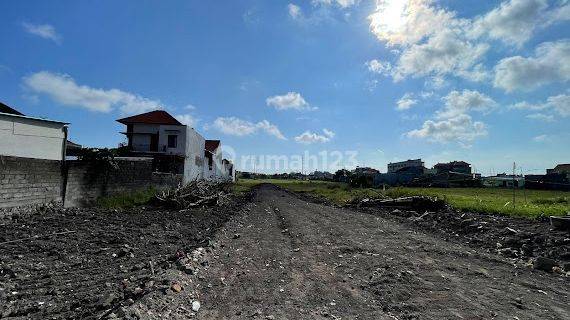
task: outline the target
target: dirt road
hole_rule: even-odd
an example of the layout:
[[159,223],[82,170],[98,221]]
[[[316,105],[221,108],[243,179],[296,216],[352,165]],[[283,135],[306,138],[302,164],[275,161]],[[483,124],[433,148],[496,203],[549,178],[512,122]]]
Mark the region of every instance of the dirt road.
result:
[[201,319],[463,319],[570,319],[570,288],[568,278],[515,266],[504,258],[455,243],[445,241],[438,237],[411,230],[400,224],[372,215],[307,202],[267,184],[259,189],[253,202],[247,206],[244,213],[233,218],[217,236],[220,248],[216,249],[207,269],[196,283],[202,307],[196,316]]

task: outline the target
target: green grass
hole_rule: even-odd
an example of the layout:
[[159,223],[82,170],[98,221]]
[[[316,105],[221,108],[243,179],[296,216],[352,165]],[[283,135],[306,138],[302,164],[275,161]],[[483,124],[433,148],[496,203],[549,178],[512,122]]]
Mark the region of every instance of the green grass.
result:
[[394,198],[404,196],[420,195],[433,196],[444,200],[457,210],[520,216],[533,218],[543,215],[564,215],[570,213],[570,192],[534,190],[515,190],[515,206],[513,206],[513,189],[485,188],[389,188],[385,192],[380,189],[360,188],[353,188],[343,183],[317,181],[281,180],[270,179],[264,180],[252,180],[240,179],[235,188],[243,190],[248,190],[259,183],[271,183],[296,192],[313,194],[325,198],[334,203],[343,204],[356,198],[376,198],[386,196]]
[[156,188],[150,188],[134,192],[126,193],[106,197],[102,197],[98,199],[96,205],[100,207],[112,209],[130,208],[146,204],[154,197],[157,192]]

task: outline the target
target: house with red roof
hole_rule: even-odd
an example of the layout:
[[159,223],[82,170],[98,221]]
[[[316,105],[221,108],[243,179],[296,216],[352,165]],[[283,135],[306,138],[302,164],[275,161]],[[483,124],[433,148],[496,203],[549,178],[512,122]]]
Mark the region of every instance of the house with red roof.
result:
[[221,140],[207,140],[192,128],[181,123],[166,111],[162,110],[156,110],[149,112],[116,120],[127,127],[123,133],[127,139],[126,149],[133,155],[140,156],[153,157],[159,171],[183,174],[183,182],[187,183],[191,181],[203,179],[213,181],[230,180],[230,173],[233,173],[233,165],[223,164]]
[[157,110],[120,119],[116,121],[126,126],[126,131],[120,132],[126,136],[128,142],[126,146],[131,155],[140,156],[153,157],[155,161],[158,171],[183,174],[183,181],[188,182],[198,179],[203,179],[203,154],[205,146],[205,139],[197,132],[192,128],[181,123],[175,118],[167,112],[163,110]]

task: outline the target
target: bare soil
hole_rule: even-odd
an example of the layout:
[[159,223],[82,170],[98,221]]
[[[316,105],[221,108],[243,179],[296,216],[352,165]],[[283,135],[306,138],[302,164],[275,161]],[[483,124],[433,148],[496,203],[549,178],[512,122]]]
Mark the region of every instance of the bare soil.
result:
[[100,318],[119,306],[133,302],[154,291],[169,288],[168,279],[157,279],[153,274],[159,274],[165,269],[170,269],[179,256],[198,247],[206,246],[213,235],[240,207],[241,201],[236,201],[234,205],[222,208],[196,209],[183,212],[162,210],[148,207],[122,211],[82,208],[78,209],[54,209],[39,215],[16,217],[9,221],[0,222],[0,291],[0,318],[15,319],[81,319]]
[[202,307],[197,314],[199,319],[487,319],[570,319],[569,278],[524,267],[505,257],[427,233],[384,217],[309,202],[273,186],[264,185],[258,189],[254,202],[247,206],[246,212],[232,219],[215,239],[220,248],[213,253],[209,266],[195,284],[200,292]]
[[[531,319],[570,319],[570,278],[564,275],[535,270],[524,263],[537,254],[560,258],[568,247],[566,235],[550,231],[544,223],[534,227],[526,222],[496,220],[464,215],[459,223],[447,211],[427,214],[405,210],[399,211],[371,208],[354,210],[321,204],[270,185],[262,185],[255,190],[253,199],[245,203],[238,202],[229,207],[182,212],[143,208],[121,212],[88,209],[58,210],[47,214],[17,219],[0,225],[0,242],[68,231],[75,232],[0,245],[0,318],[21,319],[72,319],[95,318],[154,319]],[[533,245],[531,252],[512,245],[517,257],[497,253],[496,239],[529,233],[536,237],[547,235],[544,244]],[[192,308],[198,301],[201,308]]]

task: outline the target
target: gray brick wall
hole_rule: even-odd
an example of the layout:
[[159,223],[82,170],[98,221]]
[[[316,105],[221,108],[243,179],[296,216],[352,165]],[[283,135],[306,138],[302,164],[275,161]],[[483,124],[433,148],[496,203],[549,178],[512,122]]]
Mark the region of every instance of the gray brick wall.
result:
[[68,171],[65,204],[66,207],[80,206],[87,206],[93,204],[99,197],[136,191],[153,186],[152,173],[152,159],[146,160],[116,160],[118,168],[110,168],[105,166],[87,163],[79,161],[68,161]]
[[27,205],[54,202],[61,202],[62,178],[60,161],[24,158],[0,156],[0,208],[6,208]]
[[[67,183],[65,191],[65,206],[68,207],[92,205],[99,197],[136,191],[153,186],[159,188],[176,185],[182,181],[181,175],[152,173],[152,159],[138,159],[127,159],[115,160],[119,167],[115,168],[79,161],[67,161]],[[53,202],[62,203],[63,180],[60,161],[45,160],[0,156],[0,208],[29,207],[34,205]],[[0,210],[1,217],[4,211]]]

